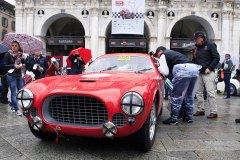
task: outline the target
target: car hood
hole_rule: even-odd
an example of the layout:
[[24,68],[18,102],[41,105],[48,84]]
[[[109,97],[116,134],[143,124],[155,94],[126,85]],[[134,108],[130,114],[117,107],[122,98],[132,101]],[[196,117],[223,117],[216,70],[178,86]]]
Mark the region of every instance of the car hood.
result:
[[150,77],[145,74],[139,73],[140,74],[132,73],[84,73],[86,74],[71,76],[65,76],[64,78],[60,78],[54,82],[54,85],[58,88],[63,88],[67,89],[73,87],[77,90],[86,91],[88,91],[95,90],[93,91],[100,90],[113,88],[118,89],[128,89],[126,88],[142,85],[147,81]]

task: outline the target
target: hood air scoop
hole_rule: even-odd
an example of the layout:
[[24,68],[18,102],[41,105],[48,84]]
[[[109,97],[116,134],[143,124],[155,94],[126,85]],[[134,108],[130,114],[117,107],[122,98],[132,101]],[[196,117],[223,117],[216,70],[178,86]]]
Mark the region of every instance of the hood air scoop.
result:
[[96,80],[86,79],[84,80],[80,80],[80,82],[96,82]]

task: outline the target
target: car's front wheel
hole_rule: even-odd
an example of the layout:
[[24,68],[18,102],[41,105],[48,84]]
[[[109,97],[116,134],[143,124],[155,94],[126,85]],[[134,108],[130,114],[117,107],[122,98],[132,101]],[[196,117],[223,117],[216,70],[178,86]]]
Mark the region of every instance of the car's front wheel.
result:
[[155,140],[156,132],[157,113],[157,109],[156,104],[157,106],[157,101],[155,100],[152,107],[151,111],[147,119],[141,129],[138,131],[137,136],[137,142],[139,145],[139,149],[145,152],[149,151],[153,145]]
[[34,130],[31,125],[32,124],[28,123],[29,125],[30,130],[34,136],[44,141],[48,141],[53,140],[56,138],[56,134],[50,132],[46,132],[39,130],[41,131]]
[[230,95],[236,95],[237,93],[237,91],[235,85],[234,86],[231,82],[230,84]]

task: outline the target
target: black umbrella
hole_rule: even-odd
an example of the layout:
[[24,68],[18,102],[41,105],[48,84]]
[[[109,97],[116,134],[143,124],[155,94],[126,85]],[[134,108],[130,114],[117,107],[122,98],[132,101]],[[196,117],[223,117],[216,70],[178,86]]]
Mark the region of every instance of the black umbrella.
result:
[[3,44],[1,42],[0,45],[0,54],[4,53],[9,51],[9,48]]

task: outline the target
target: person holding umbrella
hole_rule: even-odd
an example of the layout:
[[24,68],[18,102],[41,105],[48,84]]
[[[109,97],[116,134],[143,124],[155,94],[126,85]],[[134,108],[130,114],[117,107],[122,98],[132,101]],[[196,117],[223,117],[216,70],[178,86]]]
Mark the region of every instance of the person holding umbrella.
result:
[[66,61],[67,63],[67,67],[72,69],[70,69],[68,74],[72,75],[77,74],[82,74],[82,73],[85,69],[85,65],[90,61],[92,57],[91,52],[91,50],[84,48],[80,48],[82,47],[78,48],[74,50],[72,50],[68,57]]
[[12,44],[12,48],[4,57],[4,63],[7,70],[8,70],[7,79],[10,88],[11,94],[11,107],[12,112],[17,112],[15,113],[19,116],[23,115],[19,108],[18,105],[16,97],[16,91],[21,89],[23,87],[22,70],[21,70],[25,65],[25,59],[23,58],[22,51],[18,42],[17,41],[13,41]]
[[83,72],[85,68],[84,66],[85,64],[79,53],[74,53],[76,54],[73,54],[69,56],[69,60],[70,60],[72,64],[71,68],[69,72],[70,75],[78,74],[82,74],[82,72]]

